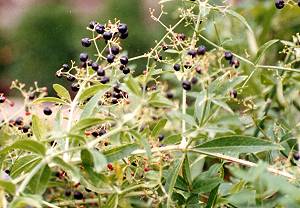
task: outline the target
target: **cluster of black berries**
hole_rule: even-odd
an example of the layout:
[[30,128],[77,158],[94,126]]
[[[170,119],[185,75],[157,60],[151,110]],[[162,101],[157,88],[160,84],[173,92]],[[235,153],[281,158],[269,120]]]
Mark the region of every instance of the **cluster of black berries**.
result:
[[225,51],[224,56],[225,59],[229,61],[229,63],[232,67],[237,68],[241,65],[240,64],[239,60],[235,57],[233,55],[230,51]]
[[124,91],[119,88],[119,85],[117,85],[113,87],[113,91],[107,91],[105,94],[106,100],[107,100],[112,104],[116,104],[121,103],[124,99],[127,103],[128,101],[128,93]]
[[205,55],[206,51],[206,47],[204,45],[200,45],[197,49],[192,49],[188,50],[187,54],[191,56],[193,58],[197,56],[198,55],[202,56]]
[[95,137],[101,136],[105,134],[106,134],[106,130],[103,128],[98,128],[100,129],[96,129],[91,132],[91,135]]
[[[23,117],[18,117],[14,120],[10,120],[9,122],[9,126],[13,127],[14,126],[18,127],[18,129],[22,131],[24,133],[28,133],[30,130],[30,126],[32,125],[31,121],[29,124],[25,124]],[[32,136],[32,134],[27,135],[30,136]]]
[[[283,0],[275,0],[275,6],[277,9],[281,9],[284,8],[285,4],[285,1]],[[298,3],[299,8],[300,6],[300,0],[298,0],[297,5]]]

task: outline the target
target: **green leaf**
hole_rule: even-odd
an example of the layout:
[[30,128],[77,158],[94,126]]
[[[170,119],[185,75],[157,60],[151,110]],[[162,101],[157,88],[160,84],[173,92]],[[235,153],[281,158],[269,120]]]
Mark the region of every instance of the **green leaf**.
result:
[[103,153],[105,156],[107,160],[107,162],[111,162],[127,157],[132,152],[137,149],[138,149],[138,145],[134,143],[130,143],[132,144],[127,144],[115,147],[111,149],[104,151]]
[[100,172],[105,168],[107,163],[106,159],[102,153],[95,149],[83,149],[81,152],[81,160],[84,165],[90,166],[94,167],[94,168],[96,172]]
[[38,117],[39,116],[33,115],[32,116],[32,131],[34,136],[39,140],[43,139],[44,133],[45,133],[44,129],[45,129],[42,124],[42,123]]
[[42,160],[41,157],[37,157],[39,156],[33,154],[29,155],[26,155],[17,159],[13,164],[11,168],[11,172],[10,176],[13,178],[14,178],[18,176],[22,173],[26,173],[28,172],[36,165]]
[[40,201],[42,199],[38,199],[37,197],[34,197],[21,196],[14,198],[14,199],[10,205],[10,208],[22,208],[27,207],[42,208]]
[[34,103],[32,104],[38,104],[42,103],[49,102],[60,104],[67,104],[67,102],[59,98],[53,97],[44,97],[42,98],[38,98],[32,102]]
[[182,171],[184,179],[185,179],[191,187],[192,184],[192,178],[191,174],[190,165],[189,161],[188,154],[186,154],[185,157],[182,168]]
[[273,39],[275,40],[271,40],[263,44],[259,49],[256,56],[255,61],[254,63],[257,64],[265,53],[265,52],[269,47],[278,42],[280,41],[277,39]]
[[81,131],[91,127],[108,121],[109,119],[93,118],[86,118],[81,120],[77,123],[71,128],[70,133],[74,134],[74,132]]
[[162,142],[164,144],[175,144],[180,142],[182,137],[181,134],[174,134],[176,135],[171,135],[165,138]]
[[81,119],[86,118],[92,115],[94,110],[98,104],[98,102],[105,93],[105,90],[101,90],[95,94],[88,102],[85,106],[82,113],[81,114],[80,120]]
[[93,96],[100,91],[102,91],[107,89],[111,86],[110,85],[98,84],[99,85],[94,85],[85,89],[81,94],[79,98],[80,101],[83,101]]
[[228,136],[222,137],[209,141],[198,146],[196,148],[203,151],[213,152],[224,153],[253,153],[271,150],[276,150],[280,149],[280,146],[272,143],[268,141],[249,136],[237,135],[230,135],[232,136]]
[[0,151],[0,155],[5,154],[10,151],[15,149],[19,149],[35,153],[39,154],[44,156],[46,152],[46,149],[44,145],[34,140],[30,139],[20,139],[18,140],[12,144],[10,146],[6,147]]
[[210,193],[207,204],[205,208],[210,208],[215,207],[216,200],[217,200],[219,185],[217,185]]
[[205,174],[203,175],[201,174],[195,178],[192,185],[192,192],[194,193],[205,192],[209,192],[211,191],[223,181],[218,177],[212,177],[208,178]]
[[225,110],[232,114],[233,114],[233,112],[231,108],[227,105],[228,104],[220,100],[214,99],[212,99],[212,102]]
[[154,139],[155,138],[159,135],[160,131],[164,128],[168,120],[169,119],[162,119],[158,121],[158,122],[154,127],[151,133],[151,135]]
[[131,76],[128,76],[126,80],[125,81],[125,82],[127,86],[130,90],[131,91],[136,95],[140,96],[142,95],[142,91],[140,86],[138,82],[130,75]]
[[57,84],[53,84],[53,88],[59,97],[68,101],[71,101],[71,97],[67,89],[61,85]]
[[167,208],[171,207],[172,198],[171,197],[173,193],[177,178],[182,165],[184,160],[184,157],[183,157],[179,160],[175,160],[174,163],[172,170],[171,169],[166,180],[166,183],[165,188],[168,194],[167,204]]
[[13,195],[15,194],[16,188],[15,184],[13,184],[10,180],[0,179],[0,189],[2,188],[4,191]]
[[224,10],[225,12],[231,15],[236,18],[243,24],[245,24],[243,25],[247,27],[246,28],[250,31],[253,36],[254,36],[254,33],[252,29],[248,23],[245,18],[238,13],[232,10],[228,9]]
[[69,176],[71,176],[72,180],[77,183],[78,182],[80,181],[80,173],[77,167],[69,163],[66,163],[62,158],[58,157],[54,157],[52,161],[54,163],[59,166],[65,171],[66,171]]
[[174,106],[172,102],[170,100],[163,96],[157,93],[153,93],[155,94],[152,94],[148,101],[148,105],[149,104],[154,107],[167,108],[173,107]]
[[117,208],[118,206],[118,195],[116,194],[112,194],[108,199],[104,207],[105,208]]
[[29,184],[28,183],[28,188],[30,189],[33,194],[38,194],[40,195],[44,193],[47,187],[49,180],[51,176],[51,170],[48,165],[44,165],[38,172],[31,180]]

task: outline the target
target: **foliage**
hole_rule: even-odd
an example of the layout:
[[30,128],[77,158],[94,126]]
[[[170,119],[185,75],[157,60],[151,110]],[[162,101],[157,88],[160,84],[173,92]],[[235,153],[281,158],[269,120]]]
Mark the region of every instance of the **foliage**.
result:
[[[166,31],[147,53],[128,58],[123,43],[127,37],[127,25],[116,19],[103,23],[91,22],[88,26],[89,38],[82,38],[82,46],[87,47],[93,46],[96,52],[80,54],[81,63],[64,64],[56,73],[57,77],[72,81],[71,88],[76,95],[72,97],[67,89],[58,84],[52,85],[57,97],[47,97],[47,89],[36,85],[28,89],[18,81],[13,82],[12,88],[19,90],[24,97],[24,107],[14,115],[6,115],[4,110],[11,102],[0,93],[1,109],[4,119],[1,124],[0,137],[1,146],[0,151],[1,172],[0,185],[0,201],[4,207],[7,202],[10,207],[43,207],[74,207],[82,205],[88,207],[285,207],[298,207],[300,190],[298,176],[299,155],[297,140],[299,136],[299,98],[299,71],[298,67],[300,35],[295,33],[290,39],[282,40],[276,37],[261,43],[256,38],[259,32],[253,29],[244,17],[225,3],[196,0],[160,0],[161,11],[150,10],[150,17]],[[224,19],[234,26],[232,32],[239,28],[239,37],[235,40],[234,32],[230,42],[223,33]],[[146,62],[143,73],[135,76],[135,64],[139,59]],[[281,48],[279,59],[272,64],[267,57],[278,55],[273,46]],[[175,20],[170,27],[163,19],[171,14]],[[240,40],[247,41],[248,45],[240,53]],[[295,3],[289,2],[289,7],[296,7]],[[14,118],[24,112],[26,116]],[[100,29],[105,26],[105,32]]]

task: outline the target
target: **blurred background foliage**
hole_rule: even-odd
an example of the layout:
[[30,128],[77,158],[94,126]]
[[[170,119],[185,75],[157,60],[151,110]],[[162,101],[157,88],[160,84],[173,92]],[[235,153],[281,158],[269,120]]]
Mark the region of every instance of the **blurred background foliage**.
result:
[[[124,47],[131,57],[145,53],[163,34],[164,30],[161,26],[150,19],[148,7],[156,7],[156,13],[160,12],[156,1],[146,0],[128,0],[124,1],[114,0],[90,1],[94,4],[88,7],[89,1],[47,0],[48,1],[33,0],[29,6],[23,9],[18,20],[8,27],[0,24],[0,77],[0,90],[6,92],[11,80],[18,79],[32,86],[34,80],[51,88],[52,83],[57,82],[64,84],[62,80],[58,80],[55,76],[55,72],[62,64],[71,60],[78,61],[78,54],[85,49],[81,47],[80,39],[90,34],[85,28],[91,19],[104,23],[117,17],[129,25],[129,37],[124,43]],[[243,0],[231,0],[232,5],[236,11],[245,17],[254,31],[258,47],[267,41],[273,39],[291,40],[292,35],[299,31],[300,23],[298,19],[300,12],[298,7],[287,6],[279,11],[275,9],[273,0]],[[203,22],[202,27],[206,29],[205,35],[211,40],[224,46],[244,56],[252,52],[247,49],[253,47],[253,40],[249,40],[245,26],[235,18],[221,15],[215,11],[211,11],[209,18],[214,21]],[[276,53],[283,48],[278,44],[272,47],[272,51],[264,61],[269,64],[276,64],[276,60],[280,60],[280,54]],[[137,63],[137,71],[142,72],[144,63],[143,59]],[[169,13],[177,12],[172,3],[170,7],[165,9]],[[163,19],[166,25],[175,24],[171,19]],[[14,11],[4,18],[14,18]],[[0,9],[7,6],[3,1],[0,5]],[[186,34],[190,33],[189,29],[183,29]],[[254,90],[259,90],[258,86],[254,85]],[[221,1],[215,0],[210,2],[218,3]],[[183,2],[178,0],[179,6]],[[14,1],[6,1],[7,4]]]

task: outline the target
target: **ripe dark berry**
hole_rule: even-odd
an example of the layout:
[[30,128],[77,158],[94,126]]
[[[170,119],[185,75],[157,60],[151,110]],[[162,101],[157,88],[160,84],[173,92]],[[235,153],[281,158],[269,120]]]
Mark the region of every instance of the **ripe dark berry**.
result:
[[88,54],[86,53],[81,53],[79,57],[81,58],[79,59],[83,62],[86,62],[88,59]]
[[298,0],[298,5],[300,8],[300,0]]
[[99,135],[99,133],[97,131],[93,131],[91,134],[93,135],[91,136],[98,137]]
[[43,111],[44,114],[48,116],[52,114],[52,110],[48,107],[45,107]]
[[106,130],[104,129],[100,129],[99,134],[99,136],[103,136],[102,135],[106,134]]
[[80,192],[79,191],[75,191],[73,195],[74,197],[74,199],[78,200],[82,200],[83,198],[83,194]]
[[25,126],[24,125],[22,129],[23,133],[27,133],[29,131],[30,127],[26,125]]
[[116,98],[112,98],[111,101],[112,104],[117,104],[118,103],[118,99]]
[[180,65],[179,64],[175,64],[173,67],[173,68],[175,71],[179,71],[180,69]]
[[71,190],[70,189],[66,189],[64,193],[66,197],[69,197],[71,194]]
[[89,60],[86,62],[88,66],[92,66],[93,62],[92,60]]
[[62,66],[64,70],[69,70],[69,65],[67,64],[63,64]]
[[164,139],[164,135],[162,134],[161,133],[158,137],[159,141],[162,141]]
[[95,62],[93,62],[91,66],[94,71],[97,71],[99,67],[99,65]]
[[97,26],[96,24],[95,31],[99,34],[103,34],[105,30],[105,29],[104,25],[100,24],[98,24]]
[[91,44],[91,40],[88,38],[83,38],[81,41],[82,46],[87,47],[89,47]]
[[123,70],[123,73],[126,74],[130,73],[130,69],[127,67],[126,66]]
[[120,50],[118,46],[112,46],[111,49],[111,53],[114,55],[120,54],[119,53]]
[[15,121],[15,124],[18,125],[22,125],[23,123],[23,118],[22,117],[18,117]]
[[233,98],[237,98],[238,94],[236,90],[234,89],[230,91],[230,96]]
[[109,77],[105,76],[99,81],[103,84],[105,84],[109,82],[110,81]]
[[109,63],[113,63],[115,58],[116,57],[112,54],[108,54],[107,57],[107,62]]
[[128,63],[128,57],[126,56],[122,56],[120,59],[120,63],[124,65],[127,65]]
[[118,26],[118,31],[122,34],[126,33],[128,30],[128,28],[126,24],[122,23],[121,22]]
[[186,80],[182,82],[182,85],[183,89],[187,90],[187,91],[191,90],[191,82],[187,80]]
[[2,95],[1,97],[0,95],[0,103],[4,103],[6,101],[6,97]]
[[167,92],[166,97],[169,99],[173,99],[174,96],[172,92]]
[[195,69],[198,74],[201,74],[202,72],[202,70],[200,66],[197,66]]
[[284,0],[275,0],[275,5],[277,9],[282,9],[285,5],[285,4]]
[[128,36],[128,30],[126,33],[122,33],[120,36],[120,39],[126,39]]
[[8,169],[7,168],[4,172],[8,175],[10,175],[10,170]]
[[103,33],[103,38],[106,40],[110,40],[112,37],[112,33],[109,31],[107,31]]
[[197,51],[193,49],[192,49],[188,51],[187,54],[193,57],[193,58],[197,55]]
[[92,29],[94,29],[95,25],[97,24],[96,21],[91,21],[89,24],[89,28]]
[[97,71],[97,75],[100,76],[105,76],[105,70],[103,68],[99,67]]
[[75,81],[75,77],[71,75],[68,75],[66,78],[67,80],[72,82]]
[[35,93],[33,92],[29,94],[28,97],[29,100],[34,100],[35,98]]
[[293,154],[293,158],[296,160],[300,160],[300,155],[298,151]]
[[79,91],[80,85],[77,83],[72,83],[71,88],[73,92],[75,92]]
[[238,68],[240,65],[240,63],[238,59],[234,58],[232,58],[231,62],[230,60],[230,65],[235,68]]
[[204,55],[206,52],[206,47],[203,45],[202,45],[198,47],[197,52],[198,55]]
[[225,59],[230,61],[231,59],[232,61],[233,55],[230,51],[226,51],[224,54],[224,57]]
[[194,86],[198,81],[197,77],[192,77],[191,82]]

